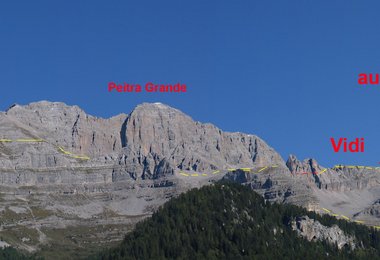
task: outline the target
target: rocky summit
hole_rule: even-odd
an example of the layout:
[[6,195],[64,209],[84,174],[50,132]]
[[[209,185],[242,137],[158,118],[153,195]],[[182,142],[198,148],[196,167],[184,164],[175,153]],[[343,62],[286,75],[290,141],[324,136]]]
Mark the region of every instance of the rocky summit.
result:
[[223,178],[239,182],[254,189],[270,201],[296,204],[321,213],[342,215],[353,220],[363,220],[366,224],[375,225],[379,223],[379,209],[380,183],[379,172],[375,169],[347,167],[324,168],[313,159],[302,161],[291,155],[286,163],[277,152],[256,135],[224,132],[212,124],[200,123],[178,110],[160,103],[143,103],[128,114],[121,114],[108,119],[98,118],[87,114],[77,106],[69,106],[63,103],[42,101],[23,106],[15,104],[4,112],[0,112],[0,234],[4,242],[31,252],[41,250],[43,256],[49,256],[60,247],[63,253],[62,257],[76,255],[79,248],[86,248],[80,251],[85,254],[103,245],[109,245],[121,240],[124,234],[130,231],[137,222],[152,214],[158,207],[171,198],[192,188],[208,184]]

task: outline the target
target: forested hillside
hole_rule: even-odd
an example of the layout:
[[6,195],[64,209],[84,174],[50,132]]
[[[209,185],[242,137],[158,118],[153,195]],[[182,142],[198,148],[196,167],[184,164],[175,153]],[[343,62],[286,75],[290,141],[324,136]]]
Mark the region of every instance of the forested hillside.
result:
[[0,260],[25,260],[30,259],[28,260],[36,259],[38,259],[37,258],[29,256],[26,256],[19,252],[15,249],[13,248],[7,247],[5,248],[1,248],[0,251]]
[[[374,229],[352,223],[329,216],[322,216],[293,205],[272,204],[265,202],[263,198],[247,187],[232,183],[219,183],[214,185],[192,190],[168,202],[149,219],[138,224],[133,232],[127,235],[124,240],[118,247],[105,251],[97,255],[98,259],[257,259],[369,259],[379,259],[380,245],[380,233]],[[346,248],[339,250],[336,245],[330,245],[326,241],[310,242],[297,236],[296,232],[291,229],[289,223],[295,216],[306,216],[317,220],[327,227],[336,224],[348,234],[354,235],[357,241],[357,248],[353,250]]]

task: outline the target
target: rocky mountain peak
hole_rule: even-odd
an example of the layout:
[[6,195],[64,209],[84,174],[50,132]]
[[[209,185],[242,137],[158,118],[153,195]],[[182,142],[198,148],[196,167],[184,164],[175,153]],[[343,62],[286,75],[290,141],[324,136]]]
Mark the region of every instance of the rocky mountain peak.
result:
[[[114,158],[116,164],[122,165],[119,171],[120,175],[126,173],[132,177],[154,178],[180,170],[185,170],[201,172],[234,167],[247,167],[276,165],[285,166],[284,162],[278,153],[257,136],[240,133],[232,133],[224,132],[211,124],[205,124],[195,121],[189,116],[176,109],[161,103],[144,103],[138,106],[128,115],[124,114],[108,119],[97,118],[86,114],[83,110],[76,106],[69,106],[63,103],[57,102],[40,101],[23,106],[17,105],[11,107],[4,116],[4,120],[15,123],[11,128],[8,122],[6,133],[4,127],[4,136],[12,136],[15,127],[20,129],[20,136],[41,138],[54,145],[64,147],[73,153],[89,155],[93,161],[97,161],[101,158]],[[60,161],[50,155],[50,161]]]
[[254,165],[284,165],[282,158],[262,140],[256,136],[239,133],[231,133],[223,132],[212,124],[203,124],[194,120],[180,111],[176,109],[160,103],[145,103],[136,107],[129,115],[122,128],[122,142],[124,149],[122,160],[128,167],[129,172],[136,171],[136,167],[141,169],[144,176],[156,176],[157,170],[157,165],[164,165],[171,174],[176,169],[198,171],[209,171],[217,169],[225,169],[231,167],[250,167]]
[[192,121],[191,117],[190,117],[179,110],[164,104],[158,102],[156,103],[143,103],[139,105],[136,106],[129,115],[130,120],[131,119],[137,119],[137,118],[145,120],[145,121],[149,119],[158,118],[163,120],[170,119],[182,120],[186,121],[187,120]]
[[[380,213],[378,199],[380,195],[378,170],[367,167],[347,167],[327,169],[321,174],[303,175],[290,174],[289,169],[293,173],[308,172],[321,172],[322,168],[315,159],[298,160],[293,154],[285,163],[278,153],[265,142],[257,136],[237,132],[233,133],[225,132],[213,125],[194,121],[191,117],[172,107],[159,103],[145,103],[138,106],[129,114],[122,114],[108,119],[98,118],[87,114],[77,106],[69,106],[63,103],[42,101],[25,105],[13,105],[4,113],[0,113],[0,137],[6,140],[27,139],[44,139],[44,142],[0,142],[0,165],[2,189],[8,194],[31,196],[41,193],[40,208],[58,210],[53,213],[65,212],[64,216],[70,216],[75,212],[86,218],[104,212],[95,207],[87,214],[89,200],[87,196],[83,196],[83,202],[69,207],[64,203],[60,206],[55,198],[47,208],[46,193],[61,194],[64,202],[79,193],[93,194],[93,200],[103,205],[106,211],[112,206],[116,213],[129,215],[151,213],[153,208],[176,194],[190,188],[204,185],[223,177],[244,183],[259,192],[267,200],[301,205],[311,210],[328,211],[363,220],[372,219],[377,225]],[[295,226],[302,232],[308,230],[311,240],[320,231],[326,229],[311,221],[303,219],[295,222]],[[326,232],[322,239],[329,237],[338,238],[341,234],[339,230],[334,229]],[[90,160],[83,160],[71,154],[89,156]],[[343,238],[342,247],[350,243],[350,238]],[[14,204],[7,199],[2,207]],[[247,170],[230,170],[230,168],[251,168]],[[15,204],[25,202],[15,197]],[[61,220],[50,225],[55,228]],[[111,200],[103,200],[105,196]],[[113,195],[100,196],[109,193]],[[63,147],[65,152],[58,148]]]
[[[60,102],[39,101],[25,105],[14,105],[8,109],[5,115],[8,120],[16,123],[18,128],[23,129],[24,137],[36,137],[41,138],[52,144],[64,147],[75,153],[84,154],[94,157],[120,151],[121,147],[120,136],[120,130],[122,123],[126,120],[126,115],[121,115],[108,119],[97,118],[86,114],[82,109],[77,106],[70,106]],[[9,133],[3,133],[8,136],[12,136],[11,130]]]
[[52,115],[56,113],[66,112],[70,111],[71,112],[81,113],[79,112],[85,113],[77,106],[69,106],[62,102],[38,101],[40,102],[33,102],[29,104],[25,105],[14,104],[7,109],[7,114],[12,115],[16,114],[17,113],[27,113],[27,111],[38,112],[43,114],[46,113],[49,115]]
[[306,172],[311,173],[316,173],[321,170],[321,168],[317,161],[315,159],[309,158],[306,159],[301,162],[302,161],[299,161],[295,155],[289,155],[289,157],[286,163],[287,166],[292,173],[302,173]]
[[180,113],[182,113],[182,112],[168,105],[164,104],[160,102],[148,103],[150,102],[145,102],[136,106],[134,110],[140,110],[138,109],[149,110],[175,110]]

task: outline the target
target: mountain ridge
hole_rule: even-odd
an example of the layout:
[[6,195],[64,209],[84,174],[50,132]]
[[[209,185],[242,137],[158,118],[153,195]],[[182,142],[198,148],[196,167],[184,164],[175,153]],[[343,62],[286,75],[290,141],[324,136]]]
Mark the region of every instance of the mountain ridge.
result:
[[[172,171],[176,168],[199,169],[203,170],[208,169],[226,168],[234,166],[248,167],[256,163],[261,164],[285,164],[280,155],[257,136],[238,133],[224,132],[210,123],[205,124],[195,121],[191,117],[176,109],[160,103],[144,103],[135,107],[129,114],[120,114],[107,119],[99,118],[88,115],[77,106],[68,106],[60,102],[51,102],[43,101],[32,103],[26,106],[14,105],[5,113],[8,118],[24,124],[34,130],[34,134],[55,144],[72,149],[76,152],[94,157],[112,154],[119,154],[119,161],[127,158],[132,160],[124,163],[130,165],[135,164],[134,160],[137,156],[139,161],[137,166],[127,171],[136,172],[139,165],[143,176],[155,176],[154,167],[161,163],[171,167]],[[189,158],[183,161],[181,156],[177,160],[172,154],[181,154],[185,157],[190,154]],[[201,152],[208,149],[212,154]],[[261,152],[253,151],[261,148]],[[202,136],[209,134],[206,139]],[[210,142],[207,138],[213,138]],[[160,162],[165,159],[168,162]],[[197,137],[192,137],[195,133]]]
[[[136,222],[149,216],[166,201],[192,188],[208,185],[222,179],[231,180],[250,187],[263,196],[266,201],[295,204],[322,214],[330,214],[320,209],[328,209],[352,220],[364,221],[370,225],[378,225],[379,221],[377,200],[380,196],[380,178],[376,171],[363,168],[324,168],[314,159],[299,160],[293,155],[286,161],[270,146],[256,135],[233,132],[225,132],[210,123],[201,123],[175,108],[159,103],[143,103],[127,114],[123,113],[106,119],[88,115],[77,106],[68,106],[60,102],[41,101],[24,106],[16,105],[0,114],[0,138],[14,139],[39,138],[46,141],[37,143],[0,142],[0,196],[7,199],[0,202],[0,209],[4,208],[4,214],[0,213],[5,229],[13,230],[14,222],[6,217],[16,210],[23,218],[15,220],[20,229],[28,228],[46,235],[58,226],[62,233],[72,228],[89,227],[88,234],[96,227],[105,240],[121,240],[119,229],[127,233]],[[34,237],[34,243],[29,245],[21,240],[16,243],[17,247],[37,250],[58,243],[57,239],[47,240],[42,238]],[[77,236],[78,245],[62,238],[72,249],[87,243],[86,238]],[[74,154],[83,154],[91,159],[85,160],[68,155],[61,150]],[[115,227],[113,231],[100,229],[103,224]],[[40,219],[33,218],[40,212],[44,212]],[[309,172],[309,174],[297,174],[301,172]]]

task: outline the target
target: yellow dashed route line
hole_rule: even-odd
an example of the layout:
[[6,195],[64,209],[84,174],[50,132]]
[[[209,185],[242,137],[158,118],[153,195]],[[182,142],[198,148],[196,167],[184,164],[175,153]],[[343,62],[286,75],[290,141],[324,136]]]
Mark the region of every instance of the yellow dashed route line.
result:
[[[10,140],[12,139],[0,139],[0,142],[13,142],[28,143],[45,142],[47,142],[43,139],[26,139],[19,138],[21,139]],[[66,155],[68,155],[73,158],[84,160],[89,160],[90,158],[90,157],[83,155],[76,155],[68,151],[64,150],[64,148],[60,146],[57,146],[58,150],[62,153]]]
[[[336,217],[340,217],[348,221],[352,221],[359,224],[365,224],[365,221],[359,220],[352,220],[346,216],[345,215],[341,215],[333,213],[331,210],[324,208],[319,208],[326,212],[330,214],[332,216]],[[371,225],[369,226],[377,229],[380,229],[380,226],[378,226]]]
[[[257,174],[260,173],[269,168],[277,168],[280,166],[276,165],[271,165],[273,166],[267,166],[259,168],[260,169],[256,172],[254,172],[254,170],[255,169],[246,167],[247,168],[231,168],[225,169],[226,171],[233,172],[237,170],[242,170],[240,171],[248,172],[253,174]],[[209,174],[205,173],[195,173],[191,174],[191,173],[184,175],[183,172],[180,172],[180,174],[187,177],[192,176],[192,177],[205,176],[209,176]],[[64,153],[71,155],[71,153],[66,151],[61,147],[58,148]],[[216,170],[212,172],[212,174],[216,174],[220,173],[220,170]],[[326,169],[323,169],[319,174],[323,173],[327,171],[327,167]]]
[[[277,165],[273,165],[273,166],[262,167],[257,173],[253,172],[253,168],[229,168],[225,170],[231,172],[238,170],[241,170],[245,172],[248,172],[256,174],[263,171],[268,168],[275,168],[279,167]],[[211,174],[203,173],[189,173],[179,172],[181,176],[182,175],[188,177],[195,177],[204,176],[206,177],[210,175]],[[60,151],[66,154],[71,155],[71,153],[66,151],[61,147],[57,147],[61,150]],[[212,174],[216,174],[220,173],[220,170],[216,170],[212,172]]]
[[[359,224],[365,224],[365,222],[361,220],[352,220],[348,217],[344,215],[335,214],[330,210],[326,208],[319,208],[330,215],[335,217],[339,217],[348,221],[352,221]],[[254,170],[251,168],[241,168],[237,170],[241,170],[245,172],[259,173],[267,169],[268,168],[275,168],[279,166],[274,165],[276,166],[268,166],[260,168],[257,172],[251,172]],[[330,169],[342,168],[345,167],[349,168],[376,169],[380,168],[380,167],[372,168],[374,167],[358,166],[345,166],[337,165]],[[209,175],[205,173],[201,174],[195,173],[191,174],[187,174],[182,172],[180,172],[180,174],[187,177],[192,176],[192,177],[203,176],[209,176]],[[232,168],[228,168],[227,171],[235,171],[238,169]],[[324,169],[319,173],[317,174],[321,174],[327,171],[327,167],[326,169]],[[212,172],[212,174],[216,174],[221,172],[218,170]],[[378,229],[380,229],[380,226],[369,226]]]
[[71,153],[67,151],[66,151],[60,146],[58,146],[58,149],[63,153],[69,155],[71,155]]
[[89,160],[91,158],[87,156],[83,156],[73,155],[71,157],[78,159],[87,160]]
[[77,159],[81,159],[86,160],[91,159],[87,156],[79,155],[76,155],[70,152],[65,150],[60,146],[58,146],[59,150],[63,153]]
[[63,153],[67,155],[68,155],[73,158],[85,160],[89,160],[90,158],[87,156],[80,155],[76,155],[68,151],[64,150],[65,149],[60,146],[58,146],[59,150]]
[[0,142],[13,142],[13,140],[7,139],[0,139]]
[[264,167],[257,172],[260,172],[268,168],[269,167]]
[[351,168],[365,169],[363,168],[369,169],[373,169],[373,167],[362,166],[350,165],[335,165],[332,169],[346,168],[350,168],[353,169]]
[[[339,217],[348,221],[352,221],[359,224],[365,224],[365,222],[361,220],[352,220],[348,217],[344,215],[335,214],[330,210],[326,208],[319,208],[330,215],[335,217]],[[202,174],[198,173],[187,174],[187,173],[180,172],[181,175],[188,177],[209,176],[209,174],[203,173]],[[373,167],[359,166],[345,166],[337,165],[330,169],[338,168],[342,168],[344,167],[351,168],[360,168],[373,169]],[[279,166],[275,165],[273,166],[268,166],[260,168],[256,173],[260,173],[268,168],[275,168]],[[237,170],[241,170],[245,172],[250,172],[254,170],[251,168],[240,168]],[[238,169],[232,168],[228,168],[227,171],[235,171]],[[215,174],[220,173],[220,169],[212,172],[212,174]],[[322,170],[319,174],[321,174],[327,171],[327,168]],[[377,229],[380,229],[380,226],[370,226]],[[380,167],[376,167],[375,169],[380,168]],[[251,172],[254,173],[256,172]]]
[[[40,142],[45,142],[45,140],[41,139],[17,139],[13,140],[9,139],[0,139],[0,143],[3,142],[23,142],[27,143]],[[85,160],[91,159],[87,156],[79,155],[76,155],[70,152],[65,150],[62,146],[58,146],[57,147],[60,152],[73,158]],[[380,169],[380,167],[376,167],[358,166],[348,165],[350,166],[336,165],[331,169],[338,169],[346,167],[351,169],[355,168],[362,169],[369,169],[371,170],[376,169],[374,170]],[[194,173],[190,175],[186,173],[180,172],[180,174],[187,177],[191,176],[193,177],[197,177],[201,175],[203,176],[207,176],[209,175],[204,173],[202,174]],[[332,213],[332,211],[325,208],[322,208],[322,210],[330,214],[335,217],[338,217],[339,215],[337,214]],[[276,165],[272,165],[274,166],[267,166],[262,168],[257,172],[259,173],[270,167],[275,168],[279,167]],[[241,168],[239,169],[245,172],[251,172],[252,168]],[[346,220],[351,221],[349,220],[351,219],[344,215],[340,215],[340,218],[341,217]],[[357,223],[363,224],[366,222],[358,220],[352,220]],[[228,171],[236,171],[236,169],[234,168],[229,168]],[[327,171],[327,167],[326,169],[322,170],[319,174],[321,174]],[[217,170],[213,172],[212,173],[212,174],[216,174],[221,172]],[[372,226],[373,228],[380,229],[380,226]]]
[[379,170],[380,168],[380,167],[374,167],[366,166],[350,165],[336,165],[331,169],[335,170],[333,169],[341,169],[345,168],[352,169],[360,169],[375,170]]
[[44,140],[42,139],[17,139],[13,141],[17,142],[44,142]]
[[[313,174],[321,174],[325,172],[329,169],[333,170],[336,169],[341,169],[345,168],[352,169],[361,169],[376,170],[380,169],[380,167],[374,167],[364,166],[346,165],[335,165],[334,167],[330,168],[326,168],[324,169],[320,172],[314,172],[316,173],[309,172],[301,173],[304,174],[308,173]],[[299,174],[301,174],[300,172]]]
[[331,213],[331,211],[325,208],[322,208],[323,210],[329,213]]

